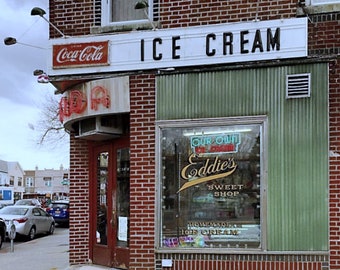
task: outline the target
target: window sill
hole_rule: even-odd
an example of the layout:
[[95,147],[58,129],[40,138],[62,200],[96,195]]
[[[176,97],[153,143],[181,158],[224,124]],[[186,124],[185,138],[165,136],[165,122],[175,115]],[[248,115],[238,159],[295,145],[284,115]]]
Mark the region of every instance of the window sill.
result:
[[258,249],[234,249],[212,248],[199,248],[193,249],[187,248],[156,248],[154,253],[163,254],[172,254],[170,253],[179,254],[177,253],[186,254],[255,254],[262,255],[260,254],[269,255],[284,255],[282,254],[291,255],[328,255],[328,251],[270,251]]
[[308,13],[306,14],[314,14],[329,13],[336,12],[340,11],[340,4],[323,4],[325,5],[321,5],[307,6],[298,8],[297,12],[298,16],[300,14]]
[[[152,25],[148,22],[145,22],[141,23],[135,23],[127,24],[115,25],[111,25],[96,27],[92,27],[91,30],[91,34],[100,34],[118,32],[124,32],[140,30],[152,30]],[[156,25],[158,27],[157,23],[155,22],[154,22]]]

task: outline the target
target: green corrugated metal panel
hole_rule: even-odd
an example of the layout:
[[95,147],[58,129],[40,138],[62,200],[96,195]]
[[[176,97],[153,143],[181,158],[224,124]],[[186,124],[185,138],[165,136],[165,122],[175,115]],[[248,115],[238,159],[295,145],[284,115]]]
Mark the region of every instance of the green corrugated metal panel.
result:
[[[237,116],[268,115],[268,147],[267,212],[267,250],[328,250],[328,65],[324,63],[291,66],[199,73],[159,76],[157,84],[157,120],[203,118]],[[311,96],[307,98],[285,99],[286,74],[311,73]]]

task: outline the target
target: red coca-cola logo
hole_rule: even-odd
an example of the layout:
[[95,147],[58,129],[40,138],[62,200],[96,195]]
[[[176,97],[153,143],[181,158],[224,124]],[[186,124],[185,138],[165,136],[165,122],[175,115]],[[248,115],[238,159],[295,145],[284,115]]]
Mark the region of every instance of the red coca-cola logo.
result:
[[79,67],[83,66],[104,65],[108,65],[109,62],[108,57],[108,41],[102,41],[104,42],[99,42],[77,43],[71,44],[53,45],[53,68]]

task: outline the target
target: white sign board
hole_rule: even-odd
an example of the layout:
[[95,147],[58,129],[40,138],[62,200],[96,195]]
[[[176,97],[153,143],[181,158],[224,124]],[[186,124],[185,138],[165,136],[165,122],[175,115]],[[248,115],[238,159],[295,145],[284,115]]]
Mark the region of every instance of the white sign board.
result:
[[[280,59],[307,57],[307,42],[308,38],[307,23],[307,18],[295,18],[278,20],[222,24],[172,29],[161,29],[153,31],[141,31],[99,36],[100,35],[74,38],[56,39],[51,40],[50,60],[48,73],[50,76],[105,72],[135,71],[142,70],[221,64]],[[78,44],[101,41],[109,41],[109,61],[106,65],[91,67],[85,65],[77,68],[63,68],[53,69],[52,62],[54,56],[52,52],[53,45]],[[65,53],[65,57],[75,57],[76,52]]]

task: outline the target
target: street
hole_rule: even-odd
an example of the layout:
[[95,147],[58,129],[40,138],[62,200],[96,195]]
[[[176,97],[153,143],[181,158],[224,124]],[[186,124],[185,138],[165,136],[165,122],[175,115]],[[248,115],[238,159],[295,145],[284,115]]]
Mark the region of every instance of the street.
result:
[[4,242],[0,252],[0,270],[10,270],[14,269],[19,270],[29,270],[33,269],[38,270],[63,270],[68,268],[69,237],[69,228],[57,227],[53,235],[47,235],[37,236],[33,241],[27,241],[23,239],[14,240],[14,247],[12,251],[11,246],[11,242],[8,240]]

